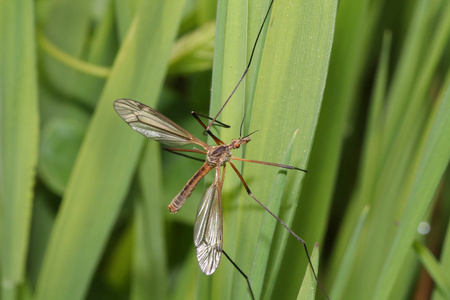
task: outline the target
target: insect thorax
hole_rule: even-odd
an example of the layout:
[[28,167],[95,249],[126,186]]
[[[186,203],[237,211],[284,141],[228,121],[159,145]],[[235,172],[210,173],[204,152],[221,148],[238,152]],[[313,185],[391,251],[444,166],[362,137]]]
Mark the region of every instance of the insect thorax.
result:
[[215,146],[211,149],[208,151],[206,160],[208,164],[212,167],[221,166],[226,163],[231,155],[231,153],[229,145],[218,145],[220,146]]

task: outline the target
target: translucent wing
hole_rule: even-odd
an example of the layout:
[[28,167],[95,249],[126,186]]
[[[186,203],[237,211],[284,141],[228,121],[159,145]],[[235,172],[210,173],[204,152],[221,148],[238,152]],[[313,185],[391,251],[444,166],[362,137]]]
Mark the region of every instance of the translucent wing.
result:
[[194,227],[194,242],[196,249],[198,262],[201,269],[204,274],[209,275],[213,274],[217,268],[221,259],[223,239],[222,216],[222,211],[220,190],[218,177],[216,173],[216,179],[210,187],[205,191],[198,209]]
[[147,137],[166,145],[173,146],[180,146],[188,144],[196,144],[206,149],[209,145],[198,139],[178,125],[157,111],[139,102],[129,99],[119,99],[114,102],[114,107],[119,116],[136,131]]

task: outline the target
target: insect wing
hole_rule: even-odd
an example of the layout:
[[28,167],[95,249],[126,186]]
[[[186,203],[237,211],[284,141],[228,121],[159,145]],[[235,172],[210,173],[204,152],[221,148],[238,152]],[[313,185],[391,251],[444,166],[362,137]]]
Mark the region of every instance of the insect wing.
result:
[[201,202],[199,205],[194,227],[194,242],[196,249],[198,262],[203,274],[210,275],[214,273],[218,266],[221,258],[223,241],[222,210],[220,190],[217,179],[205,192],[202,197]]
[[136,131],[149,138],[166,145],[173,146],[180,146],[188,144],[196,144],[205,148],[207,144],[198,139],[178,125],[157,111],[139,102],[129,99],[119,99],[114,102],[114,107],[119,116]]

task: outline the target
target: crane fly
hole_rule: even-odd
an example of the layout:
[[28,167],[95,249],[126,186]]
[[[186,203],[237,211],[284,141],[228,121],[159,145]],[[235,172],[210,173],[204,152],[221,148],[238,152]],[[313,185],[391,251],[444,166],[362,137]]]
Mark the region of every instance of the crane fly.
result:
[[[148,138],[169,146],[182,146],[192,144],[201,147],[205,150],[174,148],[164,148],[170,151],[180,151],[206,154],[206,160],[203,165],[192,177],[182,189],[174,198],[168,206],[170,213],[176,213],[180,209],[202,178],[212,170],[215,169],[215,178],[212,184],[204,193],[198,208],[194,229],[194,242],[197,252],[197,257],[200,268],[207,275],[213,274],[217,268],[221,259],[223,239],[221,194],[227,161],[241,180],[248,192],[258,203],[262,205],[251,193],[242,176],[231,160],[237,160],[275,166],[290,169],[295,169],[306,172],[307,171],[291,166],[239,158],[232,155],[232,150],[236,149],[252,140],[249,136],[241,137],[226,144],[210,132],[208,132],[217,144],[216,146],[211,146],[197,138],[159,112],[139,102],[129,99],[119,99],[114,102],[114,107],[119,116],[136,131]],[[206,130],[206,126],[193,111],[196,118]]]
[[[136,131],[148,138],[169,146],[197,145],[205,149],[164,148],[165,150],[206,154],[206,160],[202,166],[192,177],[182,189],[174,198],[168,206],[170,213],[176,213],[180,209],[202,178],[212,170],[215,169],[215,177],[213,182],[206,190],[203,195],[198,208],[194,226],[194,244],[196,248],[198,262],[203,274],[210,275],[216,271],[223,253],[246,279],[253,298],[253,293],[247,277],[223,250],[223,234],[222,213],[221,192],[225,175],[226,163],[229,163],[240,179],[249,195],[261,206],[267,211],[304,245],[310,263],[310,258],[304,241],[293,232],[289,227],[254,196],[240,173],[231,160],[256,163],[307,172],[306,170],[287,165],[239,158],[232,155],[232,150],[237,149],[251,141],[251,137],[247,136],[234,139],[227,145],[210,131],[206,131],[216,142],[217,146],[211,146],[200,140],[159,112],[152,108],[135,100],[127,99],[119,99],[114,102],[114,108],[121,118]],[[207,127],[194,111],[193,115],[205,130]]]
[[[210,127],[214,124],[224,125],[217,118],[237,89],[249,70],[258,41],[269,14],[274,0],[272,0],[259,30],[246,68],[235,87],[214,118],[210,118],[211,122],[207,125],[200,119],[201,115],[194,112],[191,113],[205,130],[208,135],[215,141],[216,145],[212,146],[207,144],[190,133],[156,110],[135,100],[127,99],[119,99],[114,102],[114,107],[119,116],[136,131],[148,138],[171,147],[163,149],[183,156],[187,156],[178,152],[185,152],[206,154],[206,159],[201,167],[188,181],[181,191],[176,195],[168,206],[170,213],[177,213],[203,177],[211,171],[215,170],[215,176],[211,185],[207,188],[202,197],[197,212],[194,227],[194,244],[196,248],[197,258],[200,268],[205,275],[212,275],[217,269],[223,253],[227,258],[246,280],[251,296],[255,299],[251,285],[247,276],[234,262],[223,249],[223,233],[221,193],[224,181],[227,162],[238,176],[248,194],[252,198],[284,227],[293,236],[302,243],[310,266],[316,282],[324,295],[329,298],[317,278],[305,241],[294,232],[279,218],[254,196],[240,173],[232,161],[234,160],[254,163],[307,172],[306,170],[292,166],[281,164],[240,158],[233,156],[232,151],[251,141],[250,134],[233,140],[227,145],[210,131]],[[174,148],[188,145],[200,146],[203,150],[198,149]]]

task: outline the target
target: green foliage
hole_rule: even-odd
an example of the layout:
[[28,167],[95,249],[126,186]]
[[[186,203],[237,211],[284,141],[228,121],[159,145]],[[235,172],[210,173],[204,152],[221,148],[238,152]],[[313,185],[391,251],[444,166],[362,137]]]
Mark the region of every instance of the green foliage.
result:
[[[251,299],[246,281],[225,258],[211,277],[200,272],[191,238],[198,201],[213,177],[206,176],[177,215],[170,215],[165,207],[200,166],[199,162],[159,151],[161,146],[133,132],[116,114],[111,104],[117,98],[133,98],[157,109],[198,137],[204,138],[197,122],[188,113],[193,110],[214,116],[233,90],[248,63],[254,43],[269,4],[267,0],[218,1],[217,13],[210,1],[85,1],[53,0],[33,2],[0,0],[0,243],[1,299]],[[450,202],[448,167],[450,156],[450,1],[442,0],[386,1],[350,0],[330,1],[276,0],[257,45],[250,70],[218,119],[232,127],[212,129],[226,143],[242,134],[254,132],[251,143],[232,153],[237,157],[287,164],[307,169],[307,173],[236,161],[253,195],[305,240],[321,285],[332,299],[410,299],[424,294],[435,300],[449,297],[450,234],[449,230]],[[312,275],[302,244],[250,197],[229,165],[222,193],[224,225],[224,250],[248,276],[257,299],[324,299]],[[429,235],[421,236],[416,228],[425,221],[432,226]],[[435,285],[430,289],[423,274],[429,274]]]

